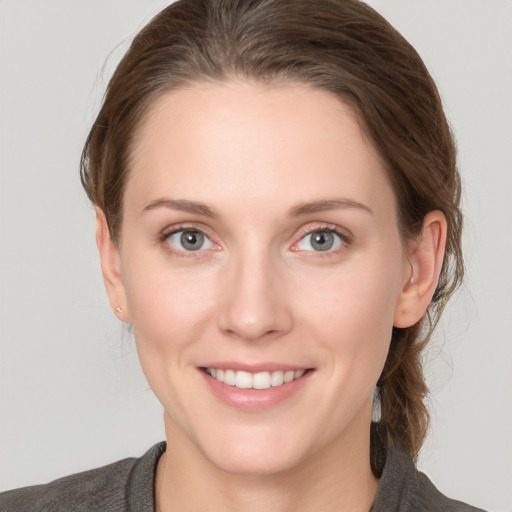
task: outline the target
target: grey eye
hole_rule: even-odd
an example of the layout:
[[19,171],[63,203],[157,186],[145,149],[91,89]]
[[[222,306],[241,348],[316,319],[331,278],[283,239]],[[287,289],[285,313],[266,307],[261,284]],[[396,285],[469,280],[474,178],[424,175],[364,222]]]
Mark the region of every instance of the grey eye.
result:
[[197,251],[204,249],[211,248],[213,244],[205,234],[196,230],[182,230],[171,234],[167,239],[169,244],[179,250],[188,252],[193,251]]
[[324,230],[319,230],[309,233],[300,240],[297,246],[299,250],[306,251],[324,252],[335,249],[341,245],[342,241],[341,237],[333,231],[322,229]]
[[334,244],[334,236],[332,232],[324,231],[320,231],[312,234],[311,237],[311,245],[315,250],[320,251],[324,251],[328,250],[332,248]]
[[205,236],[201,233],[196,231],[185,231],[181,233],[180,242],[184,249],[191,251],[195,251],[200,249],[203,245]]

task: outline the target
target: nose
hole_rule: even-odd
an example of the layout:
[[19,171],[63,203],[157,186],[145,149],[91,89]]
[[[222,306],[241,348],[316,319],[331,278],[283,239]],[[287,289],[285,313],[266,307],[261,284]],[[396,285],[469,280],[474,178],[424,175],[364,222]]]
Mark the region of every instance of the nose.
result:
[[248,341],[276,338],[292,330],[293,320],[287,288],[283,274],[285,270],[279,268],[278,262],[272,261],[271,255],[248,253],[239,255],[236,262],[230,261],[229,270],[223,275],[218,323],[220,330],[231,336]]

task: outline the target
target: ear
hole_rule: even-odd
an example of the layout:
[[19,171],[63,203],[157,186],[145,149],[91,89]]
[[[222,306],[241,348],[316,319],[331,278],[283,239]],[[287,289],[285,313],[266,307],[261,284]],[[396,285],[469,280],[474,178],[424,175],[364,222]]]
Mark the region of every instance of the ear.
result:
[[409,266],[405,269],[403,286],[395,308],[394,327],[407,328],[417,323],[424,315],[431,301],[437,285],[444,257],[447,233],[447,223],[443,213],[437,210],[428,213],[424,218],[422,230],[418,238],[410,244],[408,259]]
[[126,293],[120,269],[120,259],[119,250],[117,246],[110,237],[109,229],[102,209],[96,208],[96,241],[100,256],[101,269],[105,286],[111,307],[119,319],[124,322],[130,322],[130,315],[127,306]]

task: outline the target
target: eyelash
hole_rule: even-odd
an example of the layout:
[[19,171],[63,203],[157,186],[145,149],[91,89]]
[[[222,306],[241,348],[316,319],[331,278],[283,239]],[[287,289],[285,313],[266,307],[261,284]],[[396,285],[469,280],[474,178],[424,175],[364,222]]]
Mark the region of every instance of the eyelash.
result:
[[308,236],[317,233],[325,232],[334,234],[340,239],[340,246],[333,250],[319,251],[302,251],[299,249],[291,249],[295,252],[300,252],[313,253],[315,257],[331,257],[339,254],[352,244],[352,234],[334,225],[326,224],[316,226],[313,228],[305,228],[299,235],[297,242],[294,243],[292,247],[296,246],[298,244]]
[[164,249],[172,255],[178,257],[182,258],[197,257],[201,250],[196,251],[192,251],[180,250],[176,249],[169,243],[166,241],[173,235],[182,232],[187,232],[187,231],[200,233],[210,240],[212,244],[217,245],[205,231],[204,229],[194,225],[180,225],[168,230],[164,230],[158,237],[158,242],[163,245]]
[[[296,242],[292,245],[292,252],[300,252],[313,253],[317,257],[327,257],[337,255],[351,245],[352,241],[352,235],[334,225],[323,224],[310,228],[306,228],[301,231]],[[167,240],[173,235],[180,232],[195,231],[202,234],[213,244],[219,247],[204,230],[204,229],[194,225],[180,225],[164,231],[158,237],[158,242],[163,245],[165,249],[174,256],[183,258],[192,257],[198,257],[202,250],[193,251],[179,250],[174,248]],[[340,246],[333,250],[319,251],[311,251],[296,249],[293,248],[308,236],[320,232],[327,232],[336,235],[340,241]]]

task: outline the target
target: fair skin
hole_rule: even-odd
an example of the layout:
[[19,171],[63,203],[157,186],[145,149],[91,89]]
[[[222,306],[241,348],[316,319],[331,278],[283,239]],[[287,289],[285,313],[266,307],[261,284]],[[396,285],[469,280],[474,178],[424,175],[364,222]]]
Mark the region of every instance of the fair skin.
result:
[[[382,164],[349,108],[333,95],[298,84],[271,86],[238,82],[222,84],[198,84],[166,94],[154,103],[137,135],[125,192],[120,244],[111,243],[103,214],[99,210],[97,238],[106,286],[112,307],[122,306],[121,321],[132,322],[140,360],[151,387],[163,405],[168,450],[159,463],[155,491],[158,510],[368,511],[374,499],[378,484],[369,465],[369,435],[372,393],[385,362],[393,326],[408,327],[422,318],[434,291],[443,258],[446,224],[441,212],[430,212],[418,239],[404,243],[398,230],[395,198]],[[261,374],[264,381],[280,371],[305,371],[290,382],[261,389],[243,389],[221,382],[210,374],[229,369]]]

